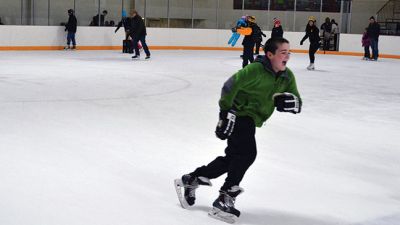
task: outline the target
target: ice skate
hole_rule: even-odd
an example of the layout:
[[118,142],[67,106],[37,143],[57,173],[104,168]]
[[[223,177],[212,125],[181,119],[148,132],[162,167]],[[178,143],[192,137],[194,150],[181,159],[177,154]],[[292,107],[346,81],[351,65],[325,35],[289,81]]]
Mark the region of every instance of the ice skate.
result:
[[315,70],[315,68],[314,63],[310,63],[310,64],[307,68],[307,70]]
[[[197,188],[201,185],[212,186],[212,185],[209,179],[204,177],[195,177],[188,174],[184,174],[181,179],[175,179],[174,183],[178,198],[182,207],[186,209],[187,208],[195,204],[195,198],[196,200],[195,192]],[[183,196],[182,194],[182,187],[184,191],[184,192]]]
[[133,58],[131,59],[140,59],[140,55],[135,55],[131,57]]
[[215,200],[213,204],[213,208],[211,210],[208,214],[210,217],[229,223],[235,223],[239,217],[240,215],[240,211],[235,208],[234,206],[236,198],[239,194],[243,193],[244,191],[241,187],[237,186],[233,186],[226,192],[221,190],[220,193],[219,197]]
[[66,46],[65,45],[64,50],[70,50],[71,49],[70,46]]

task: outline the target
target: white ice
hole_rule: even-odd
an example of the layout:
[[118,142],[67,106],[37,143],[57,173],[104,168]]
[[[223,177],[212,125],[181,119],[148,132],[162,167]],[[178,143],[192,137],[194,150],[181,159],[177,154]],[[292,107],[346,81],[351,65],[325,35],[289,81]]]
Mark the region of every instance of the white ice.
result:
[[[206,215],[226,176],[213,180],[213,187],[198,188],[196,205],[190,210],[180,208],[173,185],[173,180],[223,154],[226,143],[215,138],[214,131],[218,116],[218,100],[222,83],[241,67],[240,51],[167,51],[153,51],[151,60],[132,61],[128,55],[115,51],[96,51],[0,52],[0,225],[174,225],[225,224]],[[399,225],[400,219],[400,60],[382,58],[377,62],[362,61],[360,57],[317,55],[315,71],[307,71],[308,54],[293,54],[288,66],[294,71],[304,103],[302,113],[297,115],[276,112],[256,134],[258,155],[241,184],[246,191],[237,198],[236,207],[243,213],[236,224],[274,225]]]

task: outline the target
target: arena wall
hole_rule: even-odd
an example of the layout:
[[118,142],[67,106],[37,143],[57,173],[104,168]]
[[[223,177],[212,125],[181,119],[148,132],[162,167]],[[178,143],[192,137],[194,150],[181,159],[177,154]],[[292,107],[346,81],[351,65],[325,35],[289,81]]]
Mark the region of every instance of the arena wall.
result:
[[[146,40],[151,49],[168,49],[221,50],[241,50],[241,38],[235,47],[228,46],[227,42],[231,34],[231,30],[201,29],[163,28],[147,28],[148,35]],[[66,33],[63,26],[0,26],[0,50],[62,50],[66,42]],[[116,33],[114,27],[78,27],[78,31],[76,36],[78,49],[85,50],[116,50],[121,49],[122,41],[124,37],[123,29]],[[325,52],[329,54],[358,55],[363,55],[363,49],[361,46],[361,34],[340,34],[339,52]],[[380,57],[400,58],[400,37],[394,36],[380,36],[379,45]],[[295,52],[306,52],[308,48],[307,40],[302,47],[299,43],[305,32],[285,32],[284,35],[291,43],[291,49]],[[264,31],[268,37],[271,31]]]

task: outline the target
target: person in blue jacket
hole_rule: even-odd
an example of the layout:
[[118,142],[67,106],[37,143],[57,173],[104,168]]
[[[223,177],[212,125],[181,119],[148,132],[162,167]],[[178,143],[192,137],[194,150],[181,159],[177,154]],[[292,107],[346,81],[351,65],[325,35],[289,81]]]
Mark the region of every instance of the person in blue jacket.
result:
[[242,27],[247,27],[247,16],[242,16],[237,22],[235,27],[233,28],[232,29],[232,35],[228,42],[232,47],[235,46],[236,43],[240,36],[241,35],[237,32],[237,28],[238,29]]
[[125,10],[122,10],[122,18],[120,22],[119,22],[115,31],[115,34],[123,25],[125,32],[125,40],[128,40],[129,38],[129,31],[130,23],[130,19],[131,18],[127,17],[127,14]]

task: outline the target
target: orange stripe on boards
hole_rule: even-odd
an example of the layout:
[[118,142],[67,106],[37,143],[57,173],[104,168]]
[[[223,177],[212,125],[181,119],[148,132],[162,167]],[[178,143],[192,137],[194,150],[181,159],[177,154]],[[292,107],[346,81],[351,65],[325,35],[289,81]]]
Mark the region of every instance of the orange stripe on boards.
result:
[[0,46],[0,51],[27,51],[44,50],[61,50],[65,48],[61,46]]
[[[211,47],[189,46],[151,46],[149,50],[212,50],[235,51],[242,51],[243,48],[239,47]],[[62,50],[65,48],[62,46],[0,46],[0,51],[25,51],[46,50],[44,51],[53,50]],[[76,50],[122,50],[122,46],[78,46]],[[318,50],[317,54],[341,55],[344,56],[363,56],[364,54],[360,52],[344,52],[330,51],[326,51]],[[400,59],[400,55],[380,54],[379,58],[387,58]],[[308,50],[292,49],[291,52],[296,53],[308,53]]]

